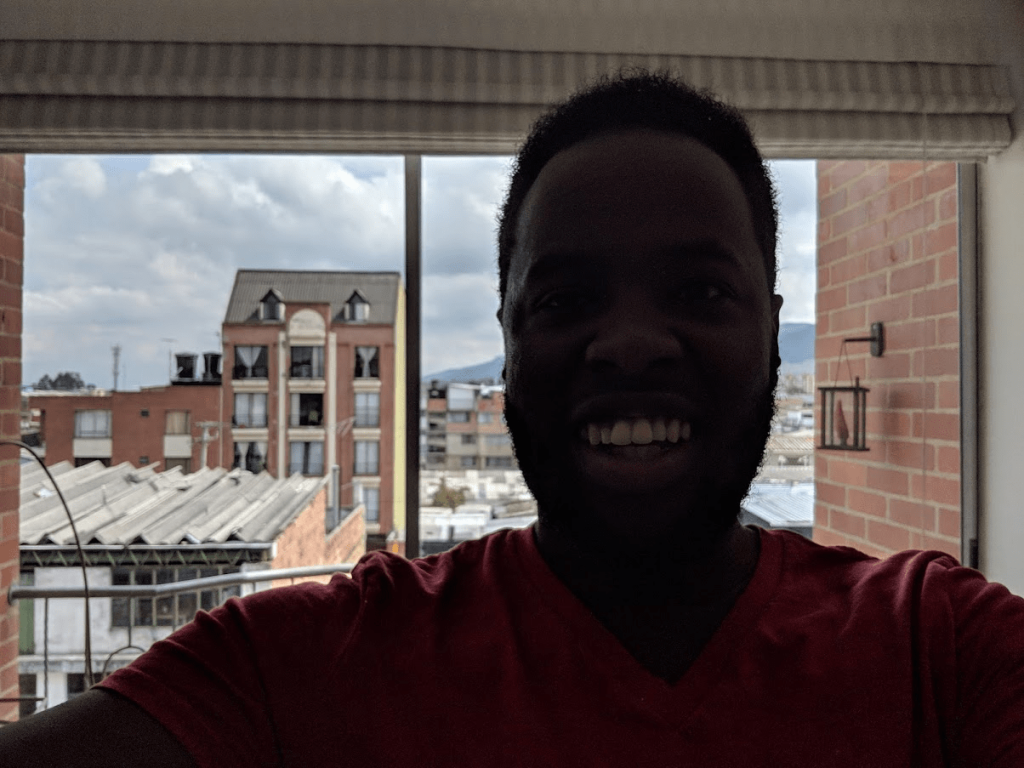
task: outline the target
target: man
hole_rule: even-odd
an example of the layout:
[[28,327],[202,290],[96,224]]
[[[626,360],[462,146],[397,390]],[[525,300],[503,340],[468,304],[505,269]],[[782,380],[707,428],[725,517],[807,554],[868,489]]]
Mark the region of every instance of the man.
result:
[[349,579],[264,592],[206,614],[76,701],[0,732],[0,757],[16,765],[678,765],[863,766],[1024,765],[1024,602],[939,553],[906,553],[881,562],[844,548],[822,548],[796,536],[739,526],[739,505],[760,462],[772,414],[781,298],[774,293],[776,217],[771,180],[740,117],[719,102],[666,78],[642,75],[602,83],[541,118],[520,154],[499,225],[500,318],[506,345],[506,416],[520,463],[540,508],[533,531],[504,532],[415,563],[381,553],[368,556]]

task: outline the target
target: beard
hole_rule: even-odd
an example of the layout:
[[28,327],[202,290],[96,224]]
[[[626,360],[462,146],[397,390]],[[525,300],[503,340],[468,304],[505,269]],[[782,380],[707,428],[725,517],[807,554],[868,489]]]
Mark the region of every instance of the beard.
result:
[[[649,517],[652,505],[648,499],[625,498],[608,500],[607,494],[594,499],[594,490],[578,475],[565,439],[554,439],[535,430],[521,408],[506,392],[504,414],[516,457],[526,483],[537,501],[540,524],[577,548],[630,567],[657,568],[656,562],[692,556],[717,544],[738,521],[742,502],[764,461],[765,450],[776,411],[775,393],[781,361],[774,341],[768,382],[753,400],[750,415],[720,451],[722,462],[705,462],[694,476],[680,479],[681,487],[667,489],[657,501],[670,508],[664,517],[670,520],[667,529],[645,530],[639,522]],[[625,539],[623,530],[614,530],[601,515],[593,513],[591,506],[602,501],[626,507],[625,514],[615,516],[632,521],[633,540]]]

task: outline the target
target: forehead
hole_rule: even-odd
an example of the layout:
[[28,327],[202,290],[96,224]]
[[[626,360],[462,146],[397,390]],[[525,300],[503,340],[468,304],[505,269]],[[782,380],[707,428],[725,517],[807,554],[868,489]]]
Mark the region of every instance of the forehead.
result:
[[766,273],[755,235],[749,206],[737,176],[722,158],[700,143],[682,135],[642,129],[600,135],[580,143],[556,155],[545,166],[524,200],[516,230],[516,246],[509,269],[510,289],[523,279],[531,264],[557,253],[615,254],[629,262],[654,252],[686,251],[689,244],[710,243],[740,259],[748,271]]

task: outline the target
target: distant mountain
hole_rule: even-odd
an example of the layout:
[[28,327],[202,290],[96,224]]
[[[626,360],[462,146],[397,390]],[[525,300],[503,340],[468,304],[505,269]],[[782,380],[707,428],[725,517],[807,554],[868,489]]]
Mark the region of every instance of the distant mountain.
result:
[[[815,329],[814,323],[783,323],[780,328],[779,339],[779,348],[784,372],[813,372]],[[503,355],[498,355],[490,361],[460,368],[447,369],[422,376],[422,380],[427,383],[436,380],[442,382],[476,382],[489,380],[499,383],[504,361]]]

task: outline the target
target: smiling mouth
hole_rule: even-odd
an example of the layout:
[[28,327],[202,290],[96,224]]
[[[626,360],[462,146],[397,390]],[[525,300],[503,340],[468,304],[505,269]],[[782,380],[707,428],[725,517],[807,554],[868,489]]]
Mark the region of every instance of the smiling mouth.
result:
[[591,422],[582,427],[579,434],[580,438],[593,446],[644,446],[654,444],[675,444],[688,442],[691,436],[691,423],[675,418],[643,418],[619,419],[603,422]]

